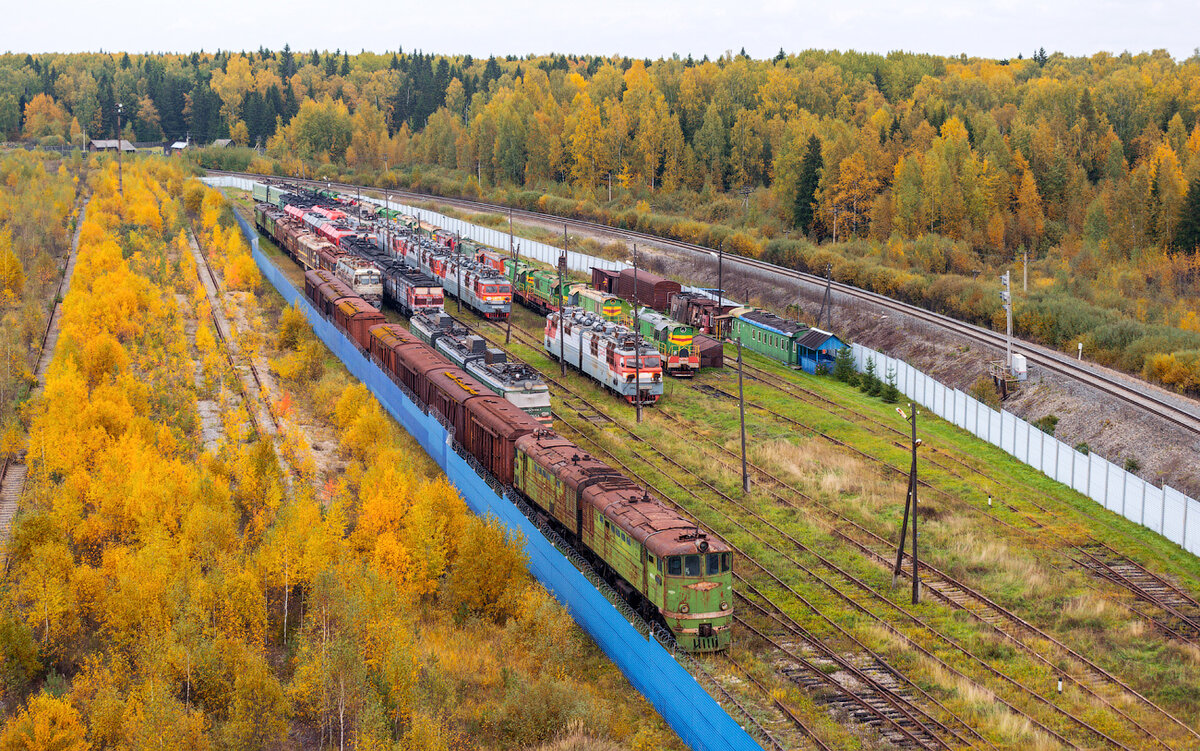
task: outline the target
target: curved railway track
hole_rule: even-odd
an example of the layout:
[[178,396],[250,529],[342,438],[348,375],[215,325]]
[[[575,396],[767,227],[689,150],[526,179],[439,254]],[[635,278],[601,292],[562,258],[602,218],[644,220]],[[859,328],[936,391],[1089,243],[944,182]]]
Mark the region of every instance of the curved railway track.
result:
[[[1014,343],[1028,359],[1029,363],[1075,379],[1126,403],[1151,412],[1200,437],[1200,405],[1182,403],[1181,398],[1159,392],[1148,384],[1131,382],[1075,360],[1064,354],[1025,340],[1015,339]],[[525,218],[583,229],[633,241],[654,243],[716,263],[718,252],[702,246],[593,222],[464,199],[442,197],[400,190],[389,190],[388,194],[398,199],[430,201],[473,211],[512,213],[514,218]],[[844,283],[832,282],[831,288],[844,296],[888,310],[949,331],[977,343],[1002,350],[1006,347],[1004,336],[996,332]],[[725,261],[735,273],[738,268],[763,274],[783,277],[822,288],[827,284],[825,278],[746,257],[727,255]],[[336,188],[340,190],[363,190],[364,187],[344,183],[288,178],[286,182]],[[262,175],[214,170],[209,170],[213,174],[263,180]],[[379,188],[365,187],[368,192],[380,192]]]

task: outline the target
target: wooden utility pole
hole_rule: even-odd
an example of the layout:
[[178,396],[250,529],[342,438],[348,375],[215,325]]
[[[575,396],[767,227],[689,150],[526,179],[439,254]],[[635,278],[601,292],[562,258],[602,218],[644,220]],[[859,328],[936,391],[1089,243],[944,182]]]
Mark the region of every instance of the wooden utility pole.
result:
[[634,242],[633,247],[634,291],[634,331],[635,337],[634,341],[635,357],[635,392],[634,399],[636,419],[637,424],[642,422],[642,406],[640,372],[641,348],[640,321],[638,295],[638,269],[639,263],[637,246]]
[[121,117],[123,109],[123,103],[117,102],[117,122],[116,145],[118,156],[118,175],[119,193],[123,196],[122,141],[121,136]]
[[[567,257],[565,248],[560,256],[558,265],[559,291],[560,291],[558,308],[559,322],[560,346],[560,375],[565,376],[565,308],[561,303],[561,290],[565,274],[567,262]],[[565,224],[564,226],[564,236],[565,234]]]
[[917,450],[921,442],[917,437],[917,417],[918,413],[915,403],[910,403],[911,415],[905,415],[902,409],[897,408],[898,413],[911,423],[911,463],[905,508],[898,547],[896,561],[893,571],[893,588],[902,569],[902,561],[910,513],[912,520],[912,604],[918,604],[920,586],[917,541],[918,495]]
[[517,265],[519,256],[519,248],[514,244],[512,232],[512,210],[510,207],[509,216],[509,233],[511,266],[510,279],[510,291],[511,295],[510,310],[507,320],[505,343],[507,346],[510,342],[512,319],[515,308],[515,297]]
[[819,329],[823,320],[827,313],[831,316],[831,282],[832,264],[827,264],[826,271],[826,286],[820,310],[817,318],[816,325]]
[[736,339],[737,347],[739,402],[741,430],[742,476],[743,494],[749,494],[750,482],[748,471],[745,418],[745,406],[743,384],[743,362],[741,337]]

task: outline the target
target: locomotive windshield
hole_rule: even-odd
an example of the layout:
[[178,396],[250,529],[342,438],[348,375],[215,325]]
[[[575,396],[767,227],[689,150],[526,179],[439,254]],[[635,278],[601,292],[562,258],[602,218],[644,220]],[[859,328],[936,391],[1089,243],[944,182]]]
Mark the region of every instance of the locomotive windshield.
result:
[[701,556],[697,555],[688,555],[684,557],[685,568],[685,576],[701,576],[701,565],[700,560]]

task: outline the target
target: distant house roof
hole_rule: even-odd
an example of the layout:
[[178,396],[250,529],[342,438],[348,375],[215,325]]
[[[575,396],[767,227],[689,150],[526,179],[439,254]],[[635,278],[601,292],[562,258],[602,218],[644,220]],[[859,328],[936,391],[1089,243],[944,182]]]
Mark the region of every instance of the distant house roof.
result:
[[215,139],[212,145],[218,147],[228,147],[233,145],[232,139]]
[[171,149],[175,149],[180,150],[188,148],[188,143],[185,141],[176,141],[171,145]]
[[810,350],[840,349],[846,346],[838,337],[829,332],[814,328],[812,328],[798,340],[798,345],[802,348]]
[[[118,142],[116,139],[93,139],[90,143],[92,149],[97,150],[116,150]],[[120,151],[131,152],[136,151],[135,147],[127,140],[121,138],[120,143]]]

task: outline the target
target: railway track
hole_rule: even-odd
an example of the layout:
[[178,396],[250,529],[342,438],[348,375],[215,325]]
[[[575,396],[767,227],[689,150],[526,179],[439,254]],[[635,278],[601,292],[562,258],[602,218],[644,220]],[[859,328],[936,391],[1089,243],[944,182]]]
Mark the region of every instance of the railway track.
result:
[[[915,705],[907,705],[914,707],[914,710],[904,709],[906,705],[902,703],[898,706],[892,705],[902,716],[885,719],[885,726],[892,728],[889,732],[899,733],[899,744],[909,743],[916,747],[942,747],[949,748],[958,745],[971,745],[975,741],[968,741],[947,726],[933,722],[931,717],[922,713],[920,709],[915,709]],[[1053,703],[1027,687],[1021,687],[1029,695],[1053,710],[1061,713],[1068,721],[1077,725],[1099,742],[1119,748],[1128,748],[1127,743],[1113,737],[1104,731],[1090,724],[1060,707],[1056,707]],[[551,382],[558,387],[566,390],[583,405],[583,410],[572,405],[571,408],[593,428],[605,422],[610,422],[617,424],[612,418],[606,416],[602,410],[598,408],[587,399],[567,390],[565,386],[548,377],[547,380]],[[886,683],[876,680],[873,685],[873,690],[877,692],[877,698],[868,700],[860,695],[858,706],[865,712],[872,715],[872,711],[863,706],[864,703],[869,706],[878,701],[878,696],[890,696],[894,694],[894,687],[889,687]],[[959,609],[971,610],[960,601],[955,602],[956,598],[961,598],[964,593],[963,587],[944,576],[947,586],[954,588],[948,593],[944,590],[939,593],[947,603],[954,603]],[[627,465],[621,462],[597,445],[601,451],[614,459],[614,463],[624,468],[632,476],[643,481],[643,483],[655,490],[665,500],[669,500],[669,496],[651,482],[647,482],[643,475]],[[1146,739],[1168,748],[1172,746],[1156,737],[1128,715],[1117,710],[1117,714],[1126,719],[1132,727],[1144,735]],[[1031,720],[1035,725],[1061,742],[1068,746],[1073,744],[1055,731],[1010,705],[1008,705],[1014,712]],[[688,472],[710,490],[720,496],[726,501],[736,504],[732,499],[725,495],[694,473]],[[1084,681],[1075,681],[1079,686],[1087,691],[1091,696],[1115,710],[1109,702],[1088,689]],[[532,336],[519,332],[518,336],[525,338],[535,351],[540,350],[540,342],[536,342]],[[988,615],[980,617],[981,621],[995,627],[996,614],[989,613]],[[996,671],[992,671],[997,677],[1015,686],[1020,685]],[[639,460],[652,467],[654,463],[647,459],[643,454],[634,452]],[[1097,669],[1095,672],[1099,677],[1100,682],[1113,679]],[[685,492],[692,493],[695,498],[699,499],[695,492],[672,478]],[[743,558],[757,567],[762,568],[760,564],[741,552]],[[1001,613],[997,616],[1001,618],[1013,619],[1018,617],[1010,613]],[[1146,700],[1142,699],[1150,709],[1165,713],[1165,712]],[[767,609],[773,607],[782,612],[774,603],[768,600],[765,606],[758,606]],[[801,547],[798,542],[788,536],[780,530],[776,530],[791,542],[795,543],[797,547]],[[572,431],[585,436],[584,430],[574,426],[569,426]],[[951,740],[947,741],[936,733],[951,733]],[[980,596],[967,590],[967,596],[978,600]],[[877,719],[879,714],[879,708],[877,705],[873,714]],[[745,589],[750,592],[751,586],[748,582],[744,582]],[[761,569],[767,574],[778,581],[776,577],[765,569]],[[670,458],[659,453],[663,460],[670,462]],[[882,600],[887,600],[876,593],[872,595]],[[849,576],[843,571],[837,571],[838,575]],[[639,440],[636,435],[627,431],[635,440]],[[672,460],[674,466],[684,469]],[[887,546],[887,541],[883,541],[880,537],[880,542]],[[840,665],[839,667],[849,669],[847,665]],[[924,628],[929,628],[926,624],[921,624]],[[945,639],[945,637],[938,634],[939,638]],[[910,722],[906,728],[905,721]],[[741,523],[733,522],[741,527]],[[967,730],[971,729],[963,723]],[[1038,636],[1048,636],[1043,633]],[[826,582],[826,586],[833,586]],[[886,623],[880,619],[881,624]],[[1087,676],[1090,681],[1092,676]],[[748,628],[749,624],[743,624]],[[919,719],[924,715],[925,719]],[[759,521],[766,521],[760,518]]]
[[[1033,659],[1048,668],[1060,672],[1064,678],[1154,738],[1136,719],[1096,693],[1094,687],[1105,684],[1137,701],[1145,708],[1158,714],[1189,736],[1192,742],[1200,742],[1195,730],[1077,651],[965,584],[925,561],[923,581],[925,588],[945,605],[966,612],[974,619],[994,630],[999,637],[1025,652]],[[799,511],[811,511],[814,504],[832,515],[829,521],[831,533],[861,551],[863,555],[885,569],[891,569],[894,544],[760,468],[754,467],[759,476],[794,493],[810,505],[794,507]],[[1173,597],[1194,613],[1193,620],[1200,623],[1200,609],[1186,592],[1139,567],[1142,577],[1155,577],[1157,587],[1148,586],[1138,590],[1147,602],[1162,606],[1162,600],[1149,593],[1169,588]],[[680,423],[680,429],[696,435],[695,426]],[[712,441],[734,461],[741,458]],[[906,567],[902,572],[906,578],[912,576]],[[1050,651],[1039,647],[1043,643],[1051,646]],[[1131,561],[1126,561],[1126,567],[1137,566]],[[1108,548],[1109,556],[1120,555]],[[911,562],[909,555],[904,553],[905,562]],[[772,493],[781,502],[789,502]],[[720,392],[730,400],[731,394]],[[761,410],[771,413],[769,409],[760,406]],[[1140,616],[1153,621],[1135,609]]]
[[[1012,643],[1050,671],[1058,673],[1096,703],[1104,706],[1116,716],[1123,718],[1133,732],[1150,742],[1166,748],[1175,747],[1168,741],[1161,739],[1148,729],[1135,717],[1098,692],[1096,687],[1106,685],[1142,704],[1144,708],[1161,715],[1171,724],[1191,735],[1193,742],[1200,739],[1192,729],[1118,679],[1048,634],[1038,629],[984,596],[930,566],[926,573],[933,573],[932,580],[925,582],[927,588],[945,605],[968,613],[985,628],[993,629],[1001,639]],[[1077,717],[1064,712],[1068,719],[1077,724],[1102,743],[1119,748],[1129,747],[1104,731]],[[1027,686],[1023,686],[978,661],[979,667],[1022,691],[1047,707],[1054,707],[1053,703]],[[836,533],[881,565],[890,567],[887,556],[842,533]],[[604,413],[584,399],[584,410],[568,402],[571,409],[594,425],[593,415]],[[1027,643],[1044,640],[1054,645],[1057,654],[1045,655]],[[621,464],[624,469],[654,489],[656,493],[668,500],[669,496],[631,467]],[[854,585],[866,590],[870,588],[827,561],[821,560],[838,575],[848,578]],[[890,553],[891,543],[858,526],[860,531],[872,538],[874,543]],[[541,344],[531,336],[523,332],[518,335],[536,350]],[[722,496],[725,502],[740,506],[738,502],[705,483],[708,487]],[[872,591],[872,595],[879,601],[894,607],[886,598]],[[676,467],[695,475],[659,452],[662,456]],[[1065,670],[1059,665],[1064,658],[1073,666]],[[961,645],[952,645],[973,658]],[[1046,733],[1055,734],[1051,729],[1039,724]],[[802,545],[789,537],[789,541],[803,550]],[[744,558],[758,566],[757,562],[743,554]],[[854,524],[850,520],[840,519],[840,523]],[[769,522],[758,517],[759,521],[771,526]],[[920,623],[924,627],[933,630],[928,624]],[[831,590],[837,591],[833,585],[827,584]],[[676,481],[683,490],[688,489]],[[1058,736],[1060,743],[1066,739]],[[583,399],[577,395],[572,396],[576,399]],[[636,440],[635,434],[629,433]]]
[[[40,390],[57,342],[57,328],[61,315],[64,290],[68,288],[78,254],[78,243],[90,196],[86,197],[77,193],[76,202],[82,199],[67,259],[56,287],[53,299],[55,303],[42,334],[38,349],[38,358],[33,370]],[[4,558],[0,570],[7,572],[9,563],[8,542],[20,499],[24,492],[28,470],[23,458],[16,460],[6,457],[0,469],[0,554]]]
[[[236,382],[252,428],[257,435],[271,441],[279,434],[279,426],[268,399],[261,396],[265,392],[263,379],[250,353],[243,353],[233,342],[228,322],[219,308],[221,285],[206,258],[204,252],[194,234],[189,233],[190,239],[195,243],[193,247],[198,276],[210,307],[210,315],[214,330],[230,370],[234,373]],[[253,383],[253,388],[244,380],[243,369],[238,365],[237,359],[245,359],[245,369]],[[285,479],[289,476],[280,458],[280,468]]]
[[[805,630],[788,617],[783,624],[793,637],[803,639],[806,647],[820,656],[821,663],[805,663],[807,680],[800,680],[797,670],[785,671],[784,676],[807,690],[818,683],[835,692],[836,700],[830,702],[835,710],[851,705],[857,708],[847,716],[861,720],[883,737],[895,740],[904,748],[950,748],[989,743],[970,726],[859,640],[837,624],[836,618],[827,615],[724,535],[718,535],[748,563],[761,571],[773,585],[799,601],[827,625],[824,637]],[[693,478],[727,504],[746,510],[742,504],[623,427],[587,399],[552,377],[544,374],[545,379],[565,396],[559,401],[594,427],[593,415],[601,415],[606,423],[615,425],[637,444],[642,445],[676,469]],[[640,471],[607,450],[581,426],[572,424],[560,410],[558,417],[567,428],[633,478],[645,485],[688,518],[696,519],[695,514],[672,499],[674,495]],[[701,503],[706,503],[737,527],[780,554],[789,555],[699,497],[697,491],[670,476],[670,481]],[[769,609],[778,620],[785,612],[743,577],[739,576],[739,588],[755,592],[766,602],[763,606],[753,602],[753,607]],[[952,719],[951,726],[935,719],[915,702],[916,695]],[[1007,704],[1009,710],[1053,737],[1057,734],[1013,705]],[[826,678],[829,667],[854,678],[844,684],[830,683]],[[829,648],[824,641],[831,638],[844,645],[849,654]],[[653,469],[656,464],[639,451],[635,451],[638,460]],[[532,347],[538,343],[524,331],[517,335]],[[910,640],[910,645],[933,659],[938,659]],[[895,691],[901,682],[907,690],[907,695]],[[803,568],[801,563],[789,557],[789,561]],[[787,658],[795,662],[796,654],[791,653]]]
[[[1115,584],[1133,595],[1143,606],[1121,601],[1119,605],[1154,626],[1169,638],[1200,647],[1200,603],[1187,591],[1155,574],[1102,541],[1084,533],[1082,540],[1052,532],[1067,550],[1066,559],[1105,582]],[[972,486],[982,495],[1022,499],[1018,503],[1030,505],[1056,522],[1063,521],[1060,516],[1035,500],[1036,490],[1030,487],[1016,487],[968,461],[932,444],[929,433],[921,431],[928,452],[925,461]],[[867,426],[881,439],[901,448],[908,447],[895,439],[895,435],[908,441],[908,436],[897,429],[849,406],[826,398],[797,384],[788,383],[766,370],[746,365],[750,378],[789,396],[796,397],[860,427]],[[992,487],[986,488],[957,472],[947,461],[971,474],[976,474]],[[1023,515],[1039,529],[1047,526],[1030,518],[1028,513],[1006,503],[1010,511]],[[729,398],[728,393],[709,387],[707,392]],[[993,515],[981,514],[990,522],[997,521]],[[1078,510],[1090,519],[1100,521],[1084,510]],[[946,458],[946,462],[938,461],[938,456]],[[1134,544],[1142,544],[1133,537]]]
[[[1115,375],[1111,375],[1059,352],[1025,340],[1017,340],[1013,343],[1027,356],[1029,363],[1075,379],[1126,403],[1151,412],[1200,437],[1200,405],[1177,396],[1158,392],[1154,387]],[[506,214],[511,211],[514,218],[524,218],[584,229],[627,240],[657,244],[715,264],[719,252],[702,246],[592,222],[464,199],[446,198],[400,190],[389,190],[388,194],[398,199],[431,201],[472,211]],[[1000,350],[1005,348],[1004,336],[993,331],[847,284],[832,282],[830,286],[834,291],[857,302],[869,304],[954,333],[976,343]],[[730,265],[732,274],[752,272],[762,275],[787,278],[823,289],[827,283],[825,278],[746,257],[727,255],[724,262]],[[364,189],[361,185],[289,178],[286,182],[333,187],[347,191]],[[212,174],[262,180],[260,175],[212,170]],[[367,194],[381,193],[380,189],[367,187]]]

